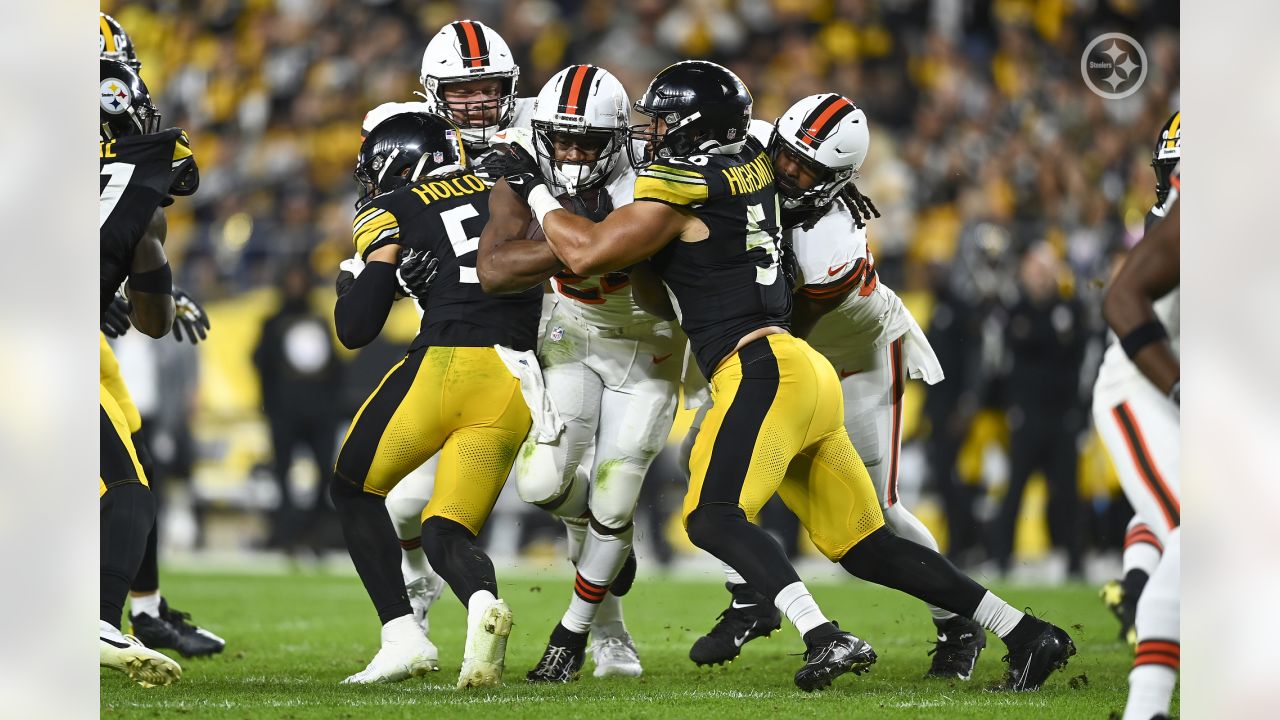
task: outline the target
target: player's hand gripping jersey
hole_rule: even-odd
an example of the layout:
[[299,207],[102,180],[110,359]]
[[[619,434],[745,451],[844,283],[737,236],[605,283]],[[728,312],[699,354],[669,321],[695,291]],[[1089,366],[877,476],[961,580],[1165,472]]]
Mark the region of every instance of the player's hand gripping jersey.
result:
[[520,351],[535,349],[542,291],[537,287],[515,295],[488,295],[480,289],[475,266],[480,231],[488,220],[488,187],[470,171],[444,178],[429,177],[407,187],[376,197],[357,214],[352,229],[357,256],[366,261],[372,251],[391,243],[415,250],[427,250],[440,260],[438,273],[426,297],[417,300],[425,313],[419,334],[410,347],[410,351],[429,346],[470,347],[501,345]]
[[779,208],[771,163],[759,142],[749,136],[739,153],[696,155],[652,163],[639,172],[634,191],[634,199],[657,201],[690,211],[707,226],[709,237],[700,242],[673,241],[652,258],[653,267],[668,287],[702,373],[709,379],[720,361],[727,357],[741,338],[755,330],[767,326],[789,327],[791,296],[779,264]]
[[135,247],[147,228],[156,209],[171,203],[171,195],[193,193],[198,180],[195,159],[184,131],[177,127],[157,133],[127,136],[100,142],[100,313],[105,313],[116,292],[127,278]]

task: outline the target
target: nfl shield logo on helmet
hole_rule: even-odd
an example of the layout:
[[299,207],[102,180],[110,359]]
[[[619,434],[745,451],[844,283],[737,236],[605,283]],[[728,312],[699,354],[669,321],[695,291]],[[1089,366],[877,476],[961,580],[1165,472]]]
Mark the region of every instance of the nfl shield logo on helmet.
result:
[[437,150],[433,152],[432,156],[434,163],[439,164],[443,163],[444,155],[442,151]]
[[131,96],[129,88],[118,80],[114,79],[108,79],[100,84],[100,101],[102,109],[113,114],[122,114],[131,106]]

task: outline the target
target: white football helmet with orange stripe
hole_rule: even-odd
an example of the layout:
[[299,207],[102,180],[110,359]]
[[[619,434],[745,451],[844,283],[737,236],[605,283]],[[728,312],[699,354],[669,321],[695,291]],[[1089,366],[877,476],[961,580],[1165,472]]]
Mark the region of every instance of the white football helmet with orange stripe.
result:
[[853,180],[866,157],[869,147],[869,128],[865,113],[846,97],[833,93],[824,93],[803,98],[790,107],[774,124],[774,130],[768,146],[769,155],[774,158],[778,152],[786,152],[816,175],[818,180],[809,190],[801,190],[789,177],[779,174],[776,180],[785,208],[825,207],[847,183]]
[[[470,145],[487,145],[495,133],[511,124],[515,107],[519,69],[505,40],[493,30],[479,21],[459,20],[444,26],[431,40],[424,51],[420,78],[430,110],[452,121],[461,128],[464,141]],[[446,102],[442,94],[445,85],[484,79],[498,79],[502,85],[497,99],[465,102]],[[469,119],[479,110],[491,121]]]
[[[601,186],[609,180],[625,146],[629,121],[630,100],[620,81],[605,69],[591,65],[579,64],[562,69],[546,83],[535,100],[531,123],[535,151],[543,176],[550,184],[572,195]],[[569,156],[563,161],[556,161],[557,147]]]

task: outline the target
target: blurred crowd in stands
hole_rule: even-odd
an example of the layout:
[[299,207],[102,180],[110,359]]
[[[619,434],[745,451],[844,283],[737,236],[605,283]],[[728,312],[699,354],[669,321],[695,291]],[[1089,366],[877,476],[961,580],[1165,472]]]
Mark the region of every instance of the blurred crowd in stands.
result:
[[[1012,516],[998,497],[1015,498],[1026,475],[1040,470],[1050,485],[1050,532],[1076,571],[1081,549],[1118,543],[1126,517],[1088,462],[1088,395],[1106,337],[1099,310],[1102,287],[1117,260],[1142,234],[1144,215],[1154,200],[1150,155],[1159,127],[1178,105],[1178,4],[1151,0],[617,0],[202,0],[104,0],[101,6],[130,32],[165,122],[188,129],[203,173],[199,194],[170,208],[170,247],[181,286],[206,303],[282,286],[285,275],[306,267],[317,293],[329,292],[340,261],[350,255],[350,223],[356,190],[351,174],[364,112],[385,101],[413,99],[424,44],[443,24],[465,16],[486,22],[506,39],[521,65],[520,95],[535,95],[543,82],[568,63],[595,62],[619,76],[634,99],[657,70],[679,59],[706,57],[737,71],[755,96],[754,117],[771,120],[804,94],[844,92],[865,110],[872,127],[871,149],[858,186],[882,211],[869,233],[882,278],[907,299],[937,349],[948,378],[925,397],[914,436],[927,462],[927,490],[942,499],[954,554],[976,553],[1006,563]],[[1080,53],[1094,36],[1112,30],[1132,35],[1145,46],[1149,73],[1140,91],[1123,100],[1103,100],[1080,78]],[[983,416],[999,418],[993,433],[1007,449],[1006,488],[995,499],[958,469],[958,459]],[[342,396],[358,398],[377,377],[364,372]]]

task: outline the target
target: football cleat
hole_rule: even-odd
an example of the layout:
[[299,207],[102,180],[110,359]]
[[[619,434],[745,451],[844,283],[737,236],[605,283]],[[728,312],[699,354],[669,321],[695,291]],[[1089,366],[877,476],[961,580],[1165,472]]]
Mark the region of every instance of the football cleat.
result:
[[848,672],[859,675],[867,671],[876,662],[877,656],[870,644],[849,633],[841,631],[823,638],[820,642],[808,646],[804,654],[806,662],[794,677],[795,685],[806,692],[823,689],[831,684],[834,679]]
[[587,650],[593,657],[595,665],[593,676],[598,677],[620,676],[625,677],[639,677],[644,672],[636,648],[630,634],[624,631],[618,636],[597,636]]
[[143,613],[130,615],[130,624],[134,635],[149,647],[173,649],[186,658],[208,656],[222,652],[225,647],[225,640],[210,631],[190,623],[190,614],[171,608],[165,599],[161,597],[159,618]]
[[526,674],[527,681],[531,683],[551,682],[566,683],[579,679],[581,669],[585,663],[586,647],[586,636],[570,631],[558,623],[551,635],[548,645],[537,666]]
[[175,660],[147,647],[137,638],[131,635],[123,635],[117,629],[101,622],[100,637],[100,666],[110,668],[124,673],[145,688],[171,684],[180,680],[182,673],[181,667]]
[[745,586],[737,586],[737,590],[726,584],[734,594],[730,606],[721,613],[715,626],[704,636],[696,640],[689,653],[690,659],[698,665],[720,664],[731,661],[739,655],[744,644],[756,638],[769,636],[772,632],[781,629],[781,613],[773,604]]
[[934,657],[931,666],[925,677],[930,678],[969,680],[981,652],[986,645],[985,630],[975,621],[957,616],[948,621],[939,631],[934,649],[928,653]]
[[1003,659],[1009,666],[1006,678],[1006,688],[1015,691],[1029,691],[1038,690],[1048,678],[1051,673],[1066,666],[1069,658],[1077,652],[1072,640],[1065,631],[1049,623],[1044,623],[1044,628],[1038,636],[1029,642],[1017,648],[1011,648]]
[[481,611],[474,614],[474,620],[469,612],[468,629],[462,665],[457,685],[457,689],[498,686],[501,682],[504,670],[506,646],[512,627],[512,612],[504,601],[496,600]]
[[399,682],[412,677],[419,677],[439,669],[437,648],[422,633],[409,615],[387,622],[382,628],[380,649],[365,669],[344,679],[341,684],[365,684]]
[[445,581],[438,575],[433,575],[429,577],[419,577],[406,585],[406,590],[415,621],[421,628],[424,635],[428,635],[429,629],[428,612],[430,608],[441,595],[446,585]]
[[1130,602],[1121,582],[1117,580],[1111,580],[1104,585],[1099,593],[1101,600],[1112,613],[1120,624],[1119,639],[1136,648],[1136,631],[1134,623],[1136,615],[1136,602]]

